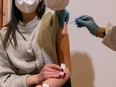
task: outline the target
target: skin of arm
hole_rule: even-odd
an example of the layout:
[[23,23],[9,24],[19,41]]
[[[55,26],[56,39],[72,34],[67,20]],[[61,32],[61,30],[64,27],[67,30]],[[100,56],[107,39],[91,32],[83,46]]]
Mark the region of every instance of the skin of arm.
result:
[[[59,29],[59,31],[57,39],[58,43],[57,41],[57,46],[58,54],[59,64],[62,63],[64,63],[66,67],[65,67],[64,71],[66,74],[67,75],[63,78],[58,79],[52,78],[48,79],[44,81],[45,83],[49,84],[50,87],[61,87],[69,78],[71,73],[71,69],[70,54],[69,41],[68,30],[67,32],[67,27],[66,23],[64,23],[64,27]],[[35,86],[37,87],[41,87],[41,85],[37,85],[39,86]]]
[[104,38],[105,34],[105,27],[100,27],[97,31],[97,37]]
[[38,73],[37,75],[32,75],[28,76],[26,82],[28,87],[32,87],[38,85],[36,84],[41,83],[42,79],[41,81],[41,78],[38,77],[40,77]]
[[30,87],[34,87],[39,84],[40,84],[45,80],[51,78],[55,78],[60,79],[61,77],[60,78],[60,73],[62,70],[62,68],[56,64],[48,64],[44,65],[44,66],[39,74],[33,75],[28,76],[27,79],[27,86]]

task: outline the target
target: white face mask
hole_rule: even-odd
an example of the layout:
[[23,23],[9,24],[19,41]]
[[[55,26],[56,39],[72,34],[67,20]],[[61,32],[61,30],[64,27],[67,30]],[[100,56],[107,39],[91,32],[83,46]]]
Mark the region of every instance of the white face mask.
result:
[[62,10],[63,9],[68,5],[69,1],[70,0],[44,0],[46,6],[51,9],[57,11],[58,10]]
[[34,12],[37,8],[39,4],[39,0],[15,0],[15,4],[18,9],[22,12],[25,13],[30,13]]

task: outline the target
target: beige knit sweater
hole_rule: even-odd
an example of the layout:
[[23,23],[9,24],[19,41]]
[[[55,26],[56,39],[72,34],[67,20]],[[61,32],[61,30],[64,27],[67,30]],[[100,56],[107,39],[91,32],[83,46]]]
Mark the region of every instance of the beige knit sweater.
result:
[[22,29],[23,30],[19,29],[23,35],[24,37],[25,35],[26,40],[23,39],[21,35],[17,32],[16,32],[18,44],[18,45],[15,49],[10,43],[6,51],[3,47],[2,41],[5,31],[6,33],[6,27],[3,28],[0,32],[0,87],[26,87],[26,77],[30,74],[39,73],[44,64],[49,63],[58,63],[56,48],[56,41],[57,33],[59,28],[59,24],[57,16],[55,14],[53,15],[50,13],[48,13],[44,15],[42,19],[33,30],[31,29],[26,30]]

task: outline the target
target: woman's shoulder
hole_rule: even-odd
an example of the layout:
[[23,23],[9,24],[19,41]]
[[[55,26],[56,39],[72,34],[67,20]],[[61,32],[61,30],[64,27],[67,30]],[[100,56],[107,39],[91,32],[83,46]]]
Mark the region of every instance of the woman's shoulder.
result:
[[53,14],[54,13],[49,12],[45,12],[42,18],[42,20],[50,20],[52,18]]
[[56,12],[50,9],[47,9],[44,14],[43,17],[43,18],[47,19],[45,18],[49,19],[47,18],[54,18],[52,17],[56,16]]
[[42,18],[42,21],[46,23],[47,21],[50,25],[52,23],[50,22],[56,23],[58,21],[58,17],[55,12],[51,11],[46,11],[48,12],[45,12]]

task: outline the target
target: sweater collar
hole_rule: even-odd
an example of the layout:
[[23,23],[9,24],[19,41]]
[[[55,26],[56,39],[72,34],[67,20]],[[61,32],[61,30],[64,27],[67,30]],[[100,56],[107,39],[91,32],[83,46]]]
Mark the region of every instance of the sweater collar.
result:
[[32,29],[36,27],[39,21],[38,17],[36,16],[34,19],[25,24],[24,22],[20,21],[19,20],[18,28],[20,29],[24,29],[22,30],[27,29]]

